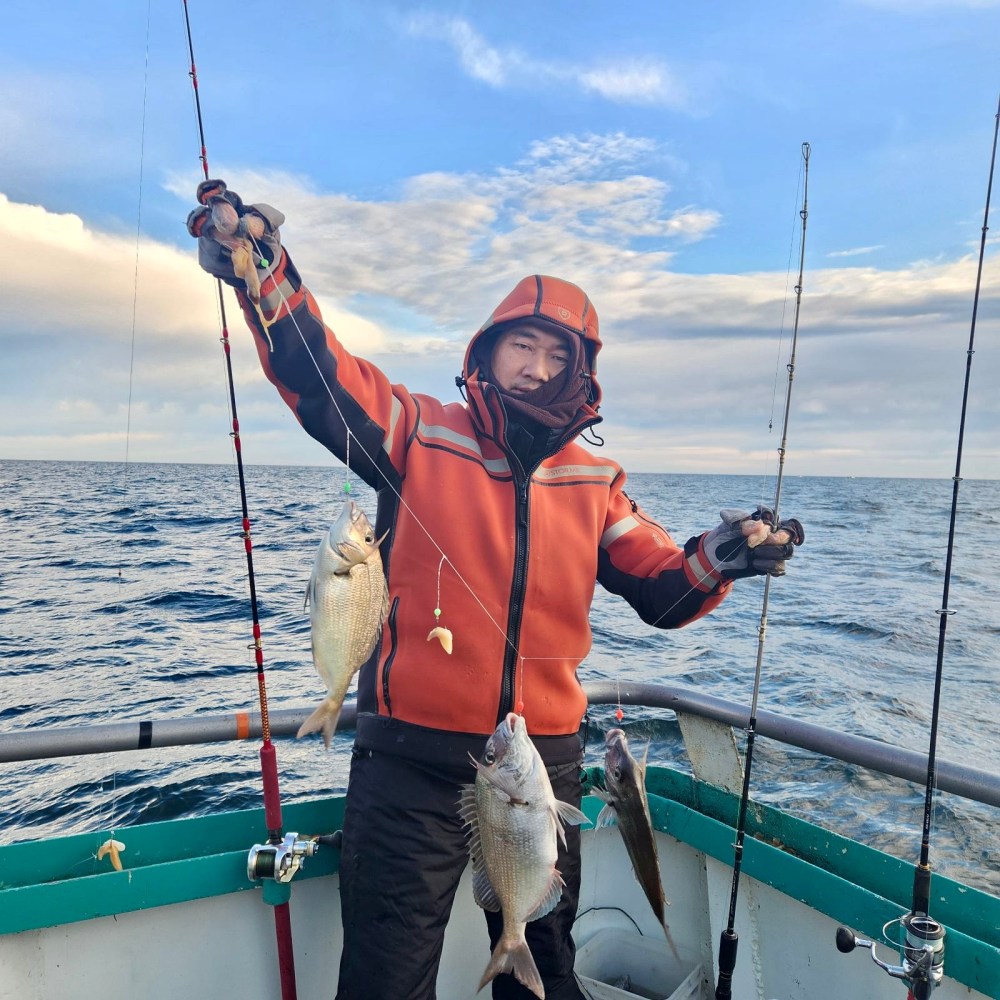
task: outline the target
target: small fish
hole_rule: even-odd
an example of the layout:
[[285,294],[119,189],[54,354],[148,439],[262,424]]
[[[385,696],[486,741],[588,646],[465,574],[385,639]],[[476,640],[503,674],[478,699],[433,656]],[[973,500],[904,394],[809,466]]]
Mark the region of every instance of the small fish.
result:
[[606,791],[594,790],[606,803],[598,816],[597,827],[618,824],[636,877],[640,884],[658,921],[663,928],[671,949],[677,954],[665,917],[666,901],[662,884],[655,838],[653,832],[645,785],[646,756],[641,763],[631,756],[625,731],[614,727],[606,734],[605,775]]
[[564,824],[587,823],[586,816],[576,807],[555,798],[542,758],[528,736],[524,718],[510,712],[487,741],[482,763],[472,760],[477,770],[476,782],[465,789],[460,801],[460,815],[469,829],[469,848],[473,866],[474,901],[484,909],[503,913],[503,931],[479,984],[478,991],[501,973],[510,973],[539,999],[544,1000],[543,983],[524,936],[526,924],[549,913],[561,898],[564,882],[556,867],[558,838],[565,844]]
[[211,222],[217,237],[230,251],[234,274],[246,282],[248,296],[257,309],[262,321],[268,326],[260,309],[261,286],[254,255],[254,244],[258,247],[265,230],[264,222],[258,215],[248,212],[241,217],[223,194],[209,196],[207,202],[211,210]]
[[320,543],[307,590],[306,603],[310,610],[312,655],[315,667],[328,689],[328,696],[300,727],[296,737],[321,730],[327,747],[337,726],[344,698],[354,675],[375,648],[387,613],[388,593],[379,549],[382,539],[376,540],[373,528],[363,511],[351,500],[347,500],[338,518]]

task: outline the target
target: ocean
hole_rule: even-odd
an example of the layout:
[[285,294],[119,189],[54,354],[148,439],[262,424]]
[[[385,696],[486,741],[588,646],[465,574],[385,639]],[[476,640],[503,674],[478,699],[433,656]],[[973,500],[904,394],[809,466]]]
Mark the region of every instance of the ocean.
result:
[[[209,715],[255,709],[258,700],[235,466],[2,461],[0,473],[0,732]],[[807,541],[770,591],[759,708],[927,753],[952,489],[952,480],[784,477],[780,510],[804,522]],[[255,806],[261,802],[256,741],[0,764],[0,842],[6,843]],[[312,666],[304,594],[316,546],[343,501],[343,469],[249,466],[246,471],[269,702],[272,710],[318,704],[324,689]],[[1000,480],[961,483],[938,748],[939,757],[1000,773],[997,684],[1000,665]],[[732,596],[712,615],[679,631],[660,631],[644,625],[626,604],[598,589],[592,612],[594,647],[580,670],[581,680],[666,681],[750,705],[763,583],[740,580]],[[924,796],[923,788],[763,739],[755,743],[752,796],[910,861],[918,856]],[[639,474],[630,477],[627,491],[679,541],[715,525],[723,507],[752,506],[773,493],[773,481],[741,476]],[[933,870],[1000,894],[1000,843],[996,810],[941,793],[936,796],[931,858]],[[341,732],[328,752],[318,739],[276,741],[283,800],[295,801],[345,788],[352,736]],[[690,770],[673,713],[626,707],[623,722],[635,747],[648,743],[650,760]],[[614,724],[614,705],[591,711],[592,732]],[[373,494],[354,480],[351,494],[373,515]],[[601,740],[591,738],[587,763],[601,762]]]

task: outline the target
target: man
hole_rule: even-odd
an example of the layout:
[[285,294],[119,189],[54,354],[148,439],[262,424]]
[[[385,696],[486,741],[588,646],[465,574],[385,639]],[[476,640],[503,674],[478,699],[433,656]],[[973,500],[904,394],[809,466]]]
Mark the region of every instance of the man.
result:
[[[220,181],[206,181],[188,223],[203,267],[235,287],[265,371],[306,431],[344,461],[379,494],[376,526],[391,597],[380,644],[359,673],[357,726],[343,831],[341,885],[344,938],[338,1000],[413,1000],[433,997],[445,925],[468,851],[457,807],[460,789],[475,778],[467,755],[481,756],[487,738],[508,711],[521,713],[549,771],[556,797],[579,807],[582,751],[578,733],[587,702],[575,672],[592,645],[588,616],[596,582],[627,600],[647,623],[666,629],[685,625],[717,607],[738,577],[781,572],[803,534],[797,521],[769,526],[766,513],[725,512],[722,525],[680,546],[625,493],[622,468],[575,443],[581,432],[600,421],[596,360],[601,347],[597,314],[581,288],[557,278],[533,274],[519,283],[471,340],[458,383],[465,401],[446,403],[392,384],[377,367],[348,353],[327,327],[278,236],[283,215],[267,205],[247,206]],[[579,829],[570,826],[557,865],[567,885],[553,912],[528,925],[527,937],[549,1000],[578,997],[571,932],[579,891]],[[259,308],[251,301],[227,251],[245,234],[260,234],[255,249],[261,283]],[[507,974],[494,980],[493,997],[530,997],[528,991]],[[426,637],[435,624],[447,625],[454,637],[452,654]],[[486,913],[493,946],[503,929],[500,913]]]

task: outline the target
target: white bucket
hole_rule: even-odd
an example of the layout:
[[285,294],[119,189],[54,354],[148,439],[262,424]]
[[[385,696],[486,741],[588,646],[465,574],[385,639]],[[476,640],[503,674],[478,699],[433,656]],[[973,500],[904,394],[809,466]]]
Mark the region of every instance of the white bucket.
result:
[[633,1000],[637,997],[647,1000],[695,1000],[701,996],[702,974],[700,965],[683,965],[678,962],[664,938],[647,937],[621,928],[606,928],[597,933],[577,950],[575,968],[592,1000]]

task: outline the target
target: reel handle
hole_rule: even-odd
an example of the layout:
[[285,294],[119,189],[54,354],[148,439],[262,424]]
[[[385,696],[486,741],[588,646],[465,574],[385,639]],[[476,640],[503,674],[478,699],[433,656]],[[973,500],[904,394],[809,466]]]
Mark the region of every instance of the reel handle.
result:
[[894,978],[905,979],[907,974],[902,966],[893,966],[881,960],[877,955],[875,942],[858,936],[846,926],[839,926],[836,933],[836,943],[838,950],[845,954],[849,953],[859,947],[869,949],[872,960],[889,975]]
[[840,952],[847,954],[859,947],[870,947],[872,942],[857,936],[846,926],[838,926],[836,933],[836,946]]

